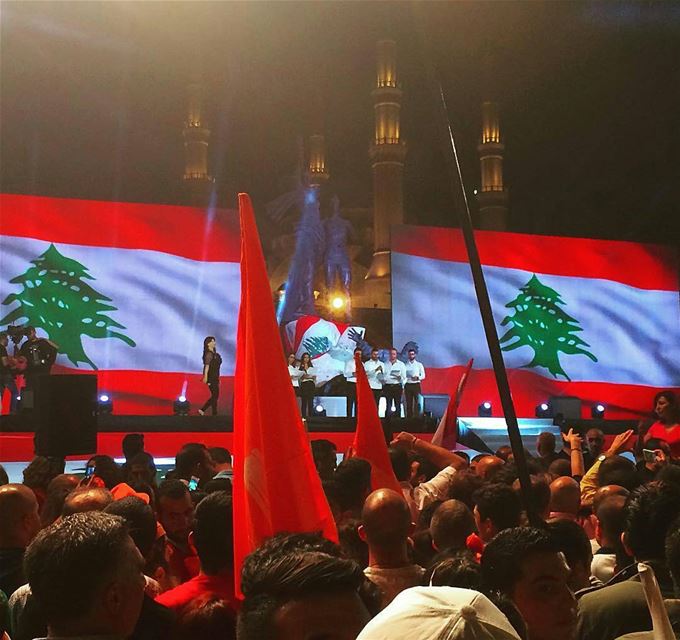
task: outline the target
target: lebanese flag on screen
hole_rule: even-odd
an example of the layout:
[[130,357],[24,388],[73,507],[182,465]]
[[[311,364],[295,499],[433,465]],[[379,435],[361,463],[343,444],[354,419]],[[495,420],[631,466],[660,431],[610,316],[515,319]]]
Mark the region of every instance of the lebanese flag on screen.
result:
[[0,327],[10,323],[35,325],[39,336],[48,337],[60,347],[53,373],[97,373],[99,390],[110,394],[117,414],[145,414],[172,413],[172,403],[182,392],[196,409],[210,396],[202,380],[203,338],[213,335],[223,359],[220,403],[223,411],[230,401],[234,369],[235,337],[240,291],[239,226],[237,212],[177,206],[92,201],[0,194]]
[[[536,405],[553,396],[577,396],[583,400],[583,417],[589,417],[592,403],[605,403],[608,418],[634,418],[650,413],[654,393],[660,389],[680,389],[680,307],[677,251],[667,247],[637,243],[476,231],[476,238],[518,416],[533,417]],[[428,370],[422,389],[427,393],[449,393],[471,356],[476,366],[470,375],[458,415],[476,415],[479,403],[491,400],[495,416],[500,414],[500,404],[463,239],[460,230],[399,225],[392,230],[392,275],[394,343],[399,345],[413,339],[420,346],[419,357]]]

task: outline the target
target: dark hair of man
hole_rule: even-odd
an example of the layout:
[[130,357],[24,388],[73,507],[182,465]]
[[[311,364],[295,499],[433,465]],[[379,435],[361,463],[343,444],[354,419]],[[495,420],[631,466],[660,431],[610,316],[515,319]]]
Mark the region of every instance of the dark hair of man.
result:
[[369,552],[367,543],[362,540],[358,533],[358,528],[361,523],[359,519],[348,519],[338,526],[338,531],[339,543],[343,557],[353,560],[360,566],[362,570],[368,566],[369,560]]
[[421,530],[425,529],[429,530],[434,515],[438,509],[444,502],[444,500],[433,500],[422,509],[418,515],[417,529]]
[[632,560],[626,553],[621,540],[621,535],[624,530],[626,517],[625,504],[626,506],[626,497],[619,495],[611,495],[604,498],[598,505],[595,514],[598,520],[602,533],[608,544],[615,554],[617,559],[617,565],[620,569],[630,564]]
[[598,486],[615,485],[619,485],[631,491],[639,486],[640,482],[635,465],[628,459],[617,455],[605,457],[597,471],[597,478]]
[[473,498],[474,493],[481,488],[484,483],[482,479],[471,471],[466,470],[456,473],[450,480],[448,497],[459,500],[464,503],[472,510],[475,505]]
[[567,476],[571,476],[571,461],[563,458],[559,458],[550,463],[547,470],[548,473],[555,478]]
[[442,503],[433,515],[430,526],[430,532],[437,549],[441,551],[452,548],[464,550],[468,536],[476,530],[474,517],[470,509],[462,502],[454,499],[450,499]]
[[111,489],[123,481],[121,468],[115,463],[113,458],[107,455],[94,455],[89,462],[95,466],[95,475],[102,480],[107,489]]
[[423,580],[423,584],[434,586],[447,586],[480,591],[482,588],[481,567],[469,551],[445,551],[435,556],[426,572]]
[[23,471],[23,484],[33,489],[39,489],[46,490],[51,480],[58,475],[63,474],[65,466],[64,458],[36,456]]
[[134,496],[130,496],[113,502],[105,508],[103,512],[122,517],[126,521],[129,534],[142,556],[146,559],[150,553],[156,538],[157,527],[153,509],[140,499]]
[[666,564],[676,585],[676,589],[680,591],[680,517],[669,527],[665,542],[665,550]]
[[388,450],[392,468],[398,481],[408,481],[409,479],[411,467],[407,451],[406,452],[403,448],[391,447]]
[[592,547],[587,535],[581,526],[577,523],[570,520],[562,519],[546,524],[546,529],[550,535],[556,542],[560,549],[564,554],[568,565],[573,569],[577,565],[588,568],[589,570],[592,559]]
[[680,466],[673,464],[667,464],[662,467],[656,477],[656,481],[666,485],[672,485],[680,488]]
[[671,451],[670,447],[666,441],[659,438],[649,438],[644,445],[644,449],[656,450],[660,450],[664,452],[667,456],[671,456]]
[[176,456],[175,470],[180,478],[189,479],[195,468],[199,464],[204,462],[206,457],[207,449],[205,445],[201,443],[186,443],[180,450]]
[[232,460],[232,456],[228,449],[221,447],[210,447],[208,451],[213,461],[219,464],[231,464]]
[[421,456],[416,456],[415,459],[419,464],[417,472],[417,476],[423,476],[425,482],[430,480],[441,470],[431,462]]
[[264,559],[260,554],[254,561],[257,566],[250,569],[258,578],[257,582],[251,585],[249,592],[245,597],[238,620],[237,635],[240,640],[259,640],[276,637],[274,622],[275,612],[286,602],[320,594],[336,594],[346,592],[355,592],[361,596],[360,589],[366,579],[360,567],[353,561],[316,551],[296,550],[286,553],[277,553]]
[[24,568],[33,596],[44,614],[48,623],[67,622],[88,614],[101,590],[121,568],[121,557],[128,534],[124,518],[98,512],[88,512],[71,515],[40,531],[28,548],[24,560]]
[[165,480],[160,484],[156,493],[157,503],[160,510],[161,506],[161,498],[167,498],[173,500],[182,499],[189,491],[187,485],[180,480],[174,479],[169,480]]
[[217,478],[213,478],[206,483],[204,488],[207,495],[220,491],[223,491],[230,495],[231,495],[233,490],[232,483],[231,479],[227,477],[221,477]]
[[9,478],[7,473],[3,466],[0,463],[0,486],[4,485],[9,484]]
[[486,545],[481,559],[482,579],[485,590],[491,592],[501,592],[511,597],[515,585],[522,575],[522,565],[529,556],[536,553],[560,553],[559,545],[546,531],[530,527],[514,527],[500,532]]
[[522,512],[522,507],[520,499],[516,492],[510,487],[504,484],[497,483],[484,486],[475,493],[473,497],[482,520],[490,519],[498,531],[519,526]]
[[208,593],[193,599],[180,610],[175,625],[175,631],[173,635],[173,640],[236,640],[236,613],[230,603],[213,594]]
[[360,512],[367,494],[370,490],[371,470],[371,465],[367,460],[357,457],[353,457],[342,462],[337,468],[334,476],[339,489],[338,494],[341,510],[353,510]]
[[122,442],[122,450],[125,457],[128,462],[136,455],[144,451],[144,435],[140,433],[129,433],[124,436]]
[[670,485],[651,483],[642,486],[632,492],[628,499],[626,507],[625,538],[625,544],[632,551],[636,561],[657,560],[663,561],[665,538],[670,526],[680,515],[680,488]]
[[[550,505],[551,495],[550,487],[543,474],[530,475],[529,507],[535,514],[540,515],[545,513]],[[513,488],[521,499],[521,490],[518,479],[513,484]]]
[[149,470],[155,473],[157,469],[155,463],[153,456],[149,452],[141,451],[134,455],[128,462],[129,466],[136,465],[143,465],[147,466]]
[[[69,516],[80,512],[101,511],[113,501],[113,497],[111,493],[108,489],[100,487],[78,487],[65,496],[61,513],[62,517]],[[86,505],[78,498],[84,495],[90,496],[86,502],[87,508],[82,508]]]
[[215,492],[204,498],[196,507],[193,534],[195,544],[203,572],[208,575],[215,575],[233,566],[233,529],[232,498],[225,492]]

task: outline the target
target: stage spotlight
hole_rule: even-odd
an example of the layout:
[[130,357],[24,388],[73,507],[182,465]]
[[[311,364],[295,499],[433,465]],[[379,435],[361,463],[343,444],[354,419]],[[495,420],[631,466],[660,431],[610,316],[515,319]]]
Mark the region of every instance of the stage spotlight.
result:
[[317,417],[325,417],[327,414],[326,410],[321,403],[318,403],[314,405],[314,415]]
[[190,404],[187,399],[185,395],[181,395],[173,402],[173,411],[174,415],[181,416],[188,416],[190,409]]
[[591,415],[593,419],[600,419],[604,418],[605,411],[605,407],[602,403],[598,403],[591,407]]
[[345,307],[346,302],[345,298],[341,296],[334,296],[331,300],[331,306],[335,311],[340,310]]
[[97,405],[97,413],[100,415],[107,415],[112,414],[113,410],[113,402],[109,395],[105,393],[99,394]]
[[544,402],[538,405],[535,410],[535,414],[537,418],[547,418],[552,417],[552,409],[550,404]]
[[492,413],[492,403],[488,401],[483,401],[478,407],[478,417],[491,417]]

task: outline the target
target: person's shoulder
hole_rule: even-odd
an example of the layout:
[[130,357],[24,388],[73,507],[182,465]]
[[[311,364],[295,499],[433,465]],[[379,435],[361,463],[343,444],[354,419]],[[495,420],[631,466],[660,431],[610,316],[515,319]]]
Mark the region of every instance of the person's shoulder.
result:
[[213,358],[213,353],[210,351],[206,351],[203,356],[203,360],[204,364],[210,364]]

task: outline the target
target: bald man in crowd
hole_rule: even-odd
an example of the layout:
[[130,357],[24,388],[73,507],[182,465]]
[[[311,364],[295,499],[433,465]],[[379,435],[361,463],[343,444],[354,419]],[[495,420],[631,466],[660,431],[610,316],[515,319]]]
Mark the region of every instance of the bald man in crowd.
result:
[[464,502],[451,498],[440,505],[433,516],[430,526],[430,530],[433,546],[437,551],[454,550],[465,550],[468,536],[476,531],[474,515]]
[[551,498],[550,503],[550,520],[566,519],[576,521],[577,519],[580,506],[580,486],[572,477],[564,476],[554,480],[550,485]]
[[495,456],[489,455],[481,458],[477,461],[474,468],[476,474],[484,480],[492,480],[495,473],[497,473],[500,468],[504,466],[505,462],[504,460]]
[[8,597],[25,582],[23,570],[23,561],[25,549],[37,534],[40,529],[40,519],[38,505],[35,495],[31,489],[21,484],[7,484],[0,487],[0,588]]
[[77,513],[83,513],[91,511],[103,511],[113,500],[113,496],[108,489],[96,487],[83,487],[73,491],[66,496],[62,511],[62,518]]
[[370,494],[365,501],[361,516],[362,523],[358,530],[360,538],[367,543],[369,551],[369,565],[364,572],[367,577],[380,588],[383,593],[382,605],[386,606],[403,590],[420,584],[424,572],[423,568],[410,562],[408,551],[408,540],[415,527],[411,520],[411,514],[408,506],[402,495],[388,489],[379,489]]

